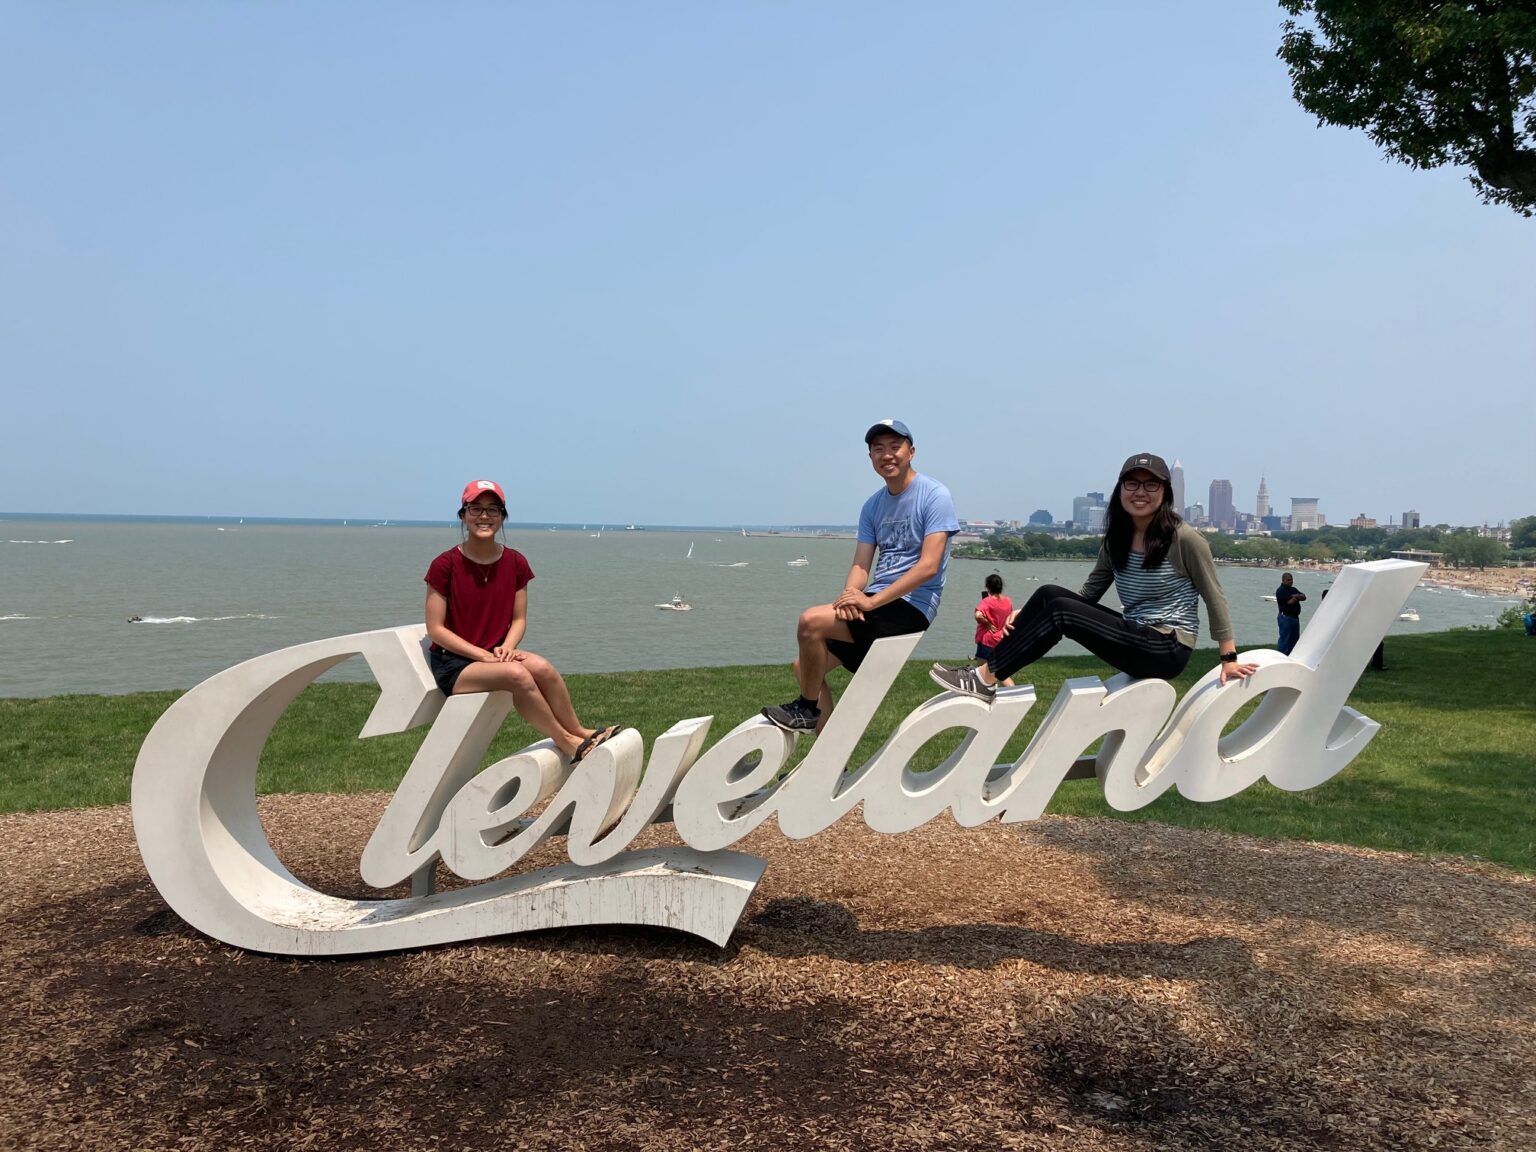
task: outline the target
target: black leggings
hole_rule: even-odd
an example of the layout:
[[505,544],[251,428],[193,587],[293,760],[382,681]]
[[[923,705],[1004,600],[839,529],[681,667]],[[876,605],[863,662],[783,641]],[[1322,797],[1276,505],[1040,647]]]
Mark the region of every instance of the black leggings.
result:
[[1137,678],[1171,679],[1183,671],[1191,651],[1174,636],[1126,619],[1122,615],[1057,585],[1045,585],[1038,589],[1020,611],[1011,629],[997,646],[987,665],[999,681],[1011,677],[1016,670],[1044,656],[1063,637],[1072,639],[1112,666]]

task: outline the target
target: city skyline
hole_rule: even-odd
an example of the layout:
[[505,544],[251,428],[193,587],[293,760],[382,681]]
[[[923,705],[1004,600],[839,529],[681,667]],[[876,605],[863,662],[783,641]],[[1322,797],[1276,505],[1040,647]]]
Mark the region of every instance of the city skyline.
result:
[[[1320,514],[1327,527],[1343,527],[1363,515],[1383,527],[1499,527],[1523,516],[1536,515],[1536,509],[1509,517],[1456,521],[1422,513],[1417,506],[1384,511],[1365,509],[1329,513],[1327,497],[1281,497],[1286,506],[1277,513],[1268,494],[1267,473],[1262,473],[1255,494],[1255,508],[1260,498],[1270,505],[1271,518],[1288,522],[1294,514],[1294,503],[1301,500],[1311,508],[1309,515]],[[508,522],[531,525],[557,524],[621,528],[631,523],[652,527],[712,528],[809,526],[846,528],[856,523],[856,517],[817,519],[807,517],[755,520],[689,520],[670,518],[639,520],[620,517],[578,514],[570,517],[512,517]],[[959,495],[956,500],[962,521],[977,523],[1042,523],[1034,518],[1044,511],[1052,524],[1091,523],[1095,532],[1102,527],[1102,515],[1087,517],[1089,511],[1102,505],[1115,492],[1112,485],[1108,493],[1094,488],[1067,498],[1065,503],[1022,500],[1022,504],[1035,503],[1031,512],[1014,511],[999,515],[972,514]],[[195,513],[148,511],[120,512],[61,506],[53,509],[0,508],[0,523],[6,515],[65,519],[73,515],[144,518],[235,520],[243,516],[257,519],[330,521],[349,519],[347,514],[310,514],[287,512],[255,512],[242,509]],[[1184,469],[1177,463],[1170,467],[1176,505],[1182,517],[1192,507],[1200,519],[1215,522],[1216,510],[1200,500],[1178,501],[1178,490]],[[451,515],[413,515],[387,511],[383,513],[352,513],[350,518],[363,522],[379,519],[395,522],[439,523],[451,520]],[[1254,515],[1241,510],[1242,496],[1238,483],[1219,476],[1208,483],[1208,490],[1220,483],[1230,484],[1234,522]],[[1051,506],[1066,509],[1059,513]]]
[[[1524,515],[1536,515],[1536,494],[1532,494],[1533,511],[1505,518],[1459,521],[1427,516],[1414,504],[1386,511],[1363,509],[1329,512],[1327,496],[1282,496],[1285,505],[1279,510],[1274,509],[1267,472],[1261,472],[1254,493],[1252,514],[1241,509],[1245,502],[1240,484],[1225,477],[1212,478],[1205,487],[1213,498],[1219,485],[1229,485],[1227,496],[1232,517],[1228,523],[1234,525],[1250,517],[1290,521],[1296,516],[1298,503],[1306,524],[1296,530],[1319,526],[1312,522],[1319,516],[1325,526],[1343,527],[1362,516],[1376,521],[1379,526],[1406,527],[1445,525],[1452,527],[1499,527]],[[1169,470],[1175,505],[1182,517],[1188,508],[1198,508],[1200,517],[1216,524],[1221,518],[1213,499],[1201,501],[1179,499],[1186,472],[1180,457],[1175,459]],[[1069,514],[1053,515],[1054,523],[1082,523],[1079,512],[1093,503],[1093,498],[1103,499],[1104,493],[1092,490],[1071,497]],[[998,518],[1023,521],[1022,516]],[[1404,522],[1411,516],[1411,524]]]

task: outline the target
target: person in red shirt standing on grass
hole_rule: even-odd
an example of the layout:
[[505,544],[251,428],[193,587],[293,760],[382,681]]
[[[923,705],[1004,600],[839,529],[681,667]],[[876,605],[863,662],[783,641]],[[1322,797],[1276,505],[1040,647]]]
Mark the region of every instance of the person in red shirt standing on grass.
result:
[[[1011,599],[1003,594],[1004,584],[1000,574],[992,573],[985,577],[983,597],[973,613],[977,622],[975,659],[984,663],[991,658],[993,651],[1003,638],[1004,630],[1012,613],[1013,607]],[[1011,678],[1001,682],[1006,686],[1014,686]]]
[[547,659],[519,647],[527,627],[528,583],[535,577],[524,555],[496,540],[507,514],[504,490],[492,480],[477,480],[465,487],[458,513],[465,535],[460,545],[437,556],[428,568],[425,616],[430,645],[429,662],[434,679],[445,695],[501,691],[510,692],[518,714],[574,764],[621,729],[616,726],[595,729],[584,726],[577,716],[562,677]]

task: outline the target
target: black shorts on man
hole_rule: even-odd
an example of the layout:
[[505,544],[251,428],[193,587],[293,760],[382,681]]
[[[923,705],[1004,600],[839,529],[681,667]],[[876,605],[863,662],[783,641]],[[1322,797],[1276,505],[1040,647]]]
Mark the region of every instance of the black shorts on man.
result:
[[930,622],[923,612],[904,599],[898,599],[864,613],[864,619],[845,622],[853,640],[829,639],[825,641],[826,648],[850,673],[856,672],[875,640],[893,636],[904,635],[927,630]]

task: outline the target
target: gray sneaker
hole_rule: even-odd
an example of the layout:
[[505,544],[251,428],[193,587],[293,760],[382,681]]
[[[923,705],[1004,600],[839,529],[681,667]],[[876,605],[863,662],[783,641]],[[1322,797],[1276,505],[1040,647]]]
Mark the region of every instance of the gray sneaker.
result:
[[795,732],[800,731],[814,732],[820,719],[820,708],[806,705],[798,698],[785,704],[762,708],[762,715],[783,730]]
[[990,704],[996,698],[996,688],[984,684],[974,669],[942,669],[936,666],[929,673],[931,679],[944,688],[973,697]]

